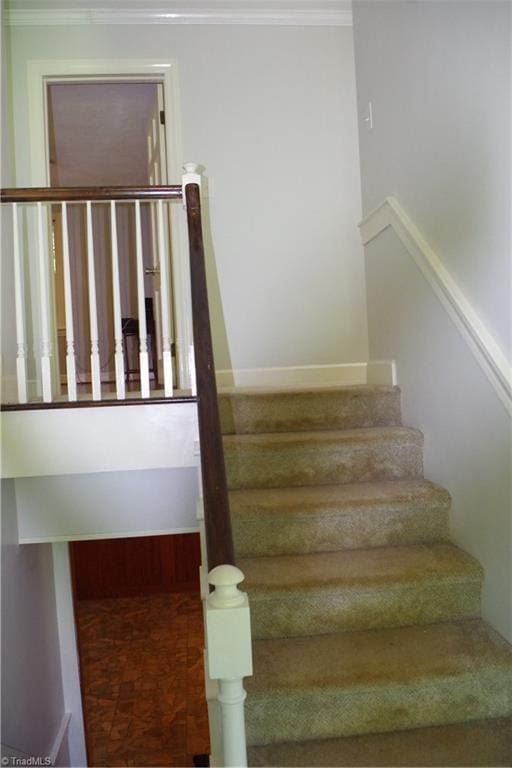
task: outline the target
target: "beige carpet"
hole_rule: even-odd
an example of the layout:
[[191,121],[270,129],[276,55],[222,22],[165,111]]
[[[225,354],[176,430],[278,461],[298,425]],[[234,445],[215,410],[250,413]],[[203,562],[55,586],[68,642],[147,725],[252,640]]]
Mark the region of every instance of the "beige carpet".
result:
[[246,718],[250,763],[256,766],[428,766],[500,766],[512,764],[512,648],[480,619],[482,567],[470,556],[451,544],[448,537],[449,493],[423,478],[422,433],[401,425],[399,388],[360,386],[221,391],[219,398],[237,561],[246,576],[254,641],[254,676],[247,680]]

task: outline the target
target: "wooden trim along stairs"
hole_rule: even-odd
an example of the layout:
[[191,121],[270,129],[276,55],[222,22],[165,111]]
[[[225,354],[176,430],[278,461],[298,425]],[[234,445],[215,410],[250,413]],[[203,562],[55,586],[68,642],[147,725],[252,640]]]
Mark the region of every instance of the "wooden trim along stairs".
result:
[[448,530],[449,492],[423,478],[422,433],[401,424],[400,391],[396,386],[358,386],[220,391],[219,402],[237,564],[244,571],[250,601],[253,639],[254,677],[247,679],[246,723],[250,766],[398,766],[511,765],[512,752],[512,648],[479,617],[483,570],[477,561],[450,542]]

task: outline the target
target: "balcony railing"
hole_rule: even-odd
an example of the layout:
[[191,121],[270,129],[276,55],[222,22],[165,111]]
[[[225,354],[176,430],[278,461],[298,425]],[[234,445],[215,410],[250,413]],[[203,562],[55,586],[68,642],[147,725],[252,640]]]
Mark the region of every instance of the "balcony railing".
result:
[[[16,339],[16,379],[17,401],[21,404],[39,400],[48,403],[63,399],[72,402],[82,399],[97,401],[108,395],[124,400],[128,391],[143,399],[153,396],[172,397],[175,387],[172,356],[174,345],[169,204],[182,198],[182,186],[130,188],[35,188],[2,190],[2,207],[10,207],[10,217],[4,216],[4,238],[11,236]],[[4,258],[9,256],[4,244]]]
[[[216,682],[214,699],[209,701],[212,749],[215,765],[246,766],[243,677],[252,674],[249,609],[247,596],[236,587],[245,577],[234,565],[234,553],[214,367],[201,219],[200,178],[195,165],[189,164],[180,186],[132,188],[3,189],[0,198],[9,211],[10,228],[3,227],[3,258],[12,258],[16,351],[16,401],[6,408],[55,407],[64,403],[72,407],[109,402],[108,395],[122,403],[147,402],[156,397],[177,401],[173,360],[172,264],[169,207],[182,199],[186,208],[190,259],[191,319],[194,340],[190,363],[192,395],[197,402],[200,444],[204,521],[201,530],[206,546],[206,569],[213,592],[204,591],[207,675]],[[128,346],[130,336],[136,337],[136,365]],[[64,340],[64,348],[59,350],[58,331]],[[148,284],[157,274],[158,286]]]

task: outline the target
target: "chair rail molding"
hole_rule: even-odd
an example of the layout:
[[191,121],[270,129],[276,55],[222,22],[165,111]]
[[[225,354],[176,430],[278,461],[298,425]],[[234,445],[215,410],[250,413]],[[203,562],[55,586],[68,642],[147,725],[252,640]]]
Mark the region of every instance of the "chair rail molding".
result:
[[112,24],[162,24],[187,25],[194,24],[322,26],[352,26],[351,3],[344,0],[257,0],[250,2],[243,0],[203,0],[184,3],[177,0],[168,0],[164,3],[149,4],[143,8],[129,0],[69,0],[65,3],[48,0],[44,3],[37,0],[12,0],[9,7],[4,10],[4,23],[14,26]]
[[425,238],[394,196],[390,196],[364,218],[359,225],[363,246],[379,236],[388,226],[392,228],[416,264],[469,347],[508,412],[512,417],[512,367],[505,354],[472,305]]

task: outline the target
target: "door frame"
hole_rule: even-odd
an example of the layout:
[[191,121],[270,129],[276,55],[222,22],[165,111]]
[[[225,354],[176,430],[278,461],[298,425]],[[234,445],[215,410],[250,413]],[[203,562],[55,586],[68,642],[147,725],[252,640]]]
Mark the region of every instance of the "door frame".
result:
[[[182,154],[181,125],[179,106],[177,64],[175,60],[149,59],[113,59],[103,60],[86,59],[82,60],[32,60],[27,63],[28,81],[31,176],[31,185],[41,187],[49,186],[50,178],[46,83],[67,81],[96,82],[117,80],[121,82],[147,81],[162,82],[166,115],[165,126],[167,177],[170,183],[180,183],[184,159]],[[176,386],[182,389],[190,389],[192,384],[190,351],[193,343],[192,336],[190,285],[190,272],[188,258],[186,224],[183,207],[179,205],[171,205],[171,240],[173,288],[172,300],[174,307],[177,381]]]

